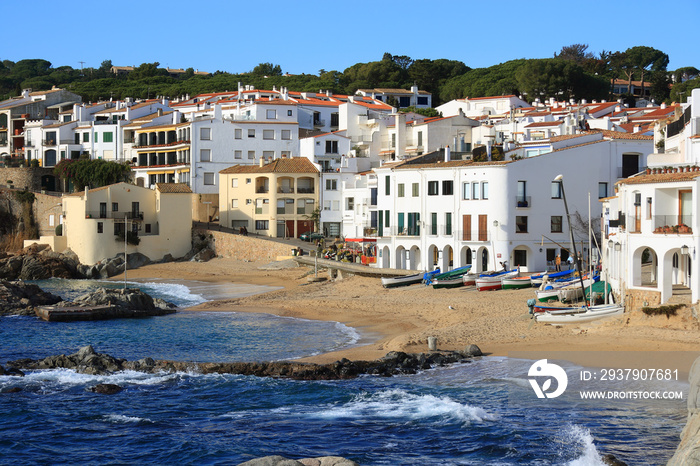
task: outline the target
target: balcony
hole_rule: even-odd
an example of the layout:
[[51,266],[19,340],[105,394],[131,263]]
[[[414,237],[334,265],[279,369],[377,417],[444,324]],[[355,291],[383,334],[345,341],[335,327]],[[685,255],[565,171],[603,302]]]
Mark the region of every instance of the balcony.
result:
[[297,193],[302,194],[312,194],[315,192],[314,187],[301,187],[301,186],[297,188]]
[[262,193],[269,193],[269,187],[266,186],[256,187],[255,193],[259,194]]
[[125,218],[128,220],[143,220],[144,214],[142,211],[138,212],[128,211],[130,212],[118,211],[108,211],[104,212],[96,211],[87,211],[85,215],[85,219],[109,219],[122,220],[122,222]]
[[653,234],[692,234],[693,232],[691,226],[693,223],[693,215],[660,215],[656,216],[653,216]]
[[529,196],[516,196],[515,200],[515,204],[516,208],[529,208],[532,206],[531,203],[531,197]]
[[56,141],[52,139],[48,140],[44,140],[43,143],[44,146],[56,146]]

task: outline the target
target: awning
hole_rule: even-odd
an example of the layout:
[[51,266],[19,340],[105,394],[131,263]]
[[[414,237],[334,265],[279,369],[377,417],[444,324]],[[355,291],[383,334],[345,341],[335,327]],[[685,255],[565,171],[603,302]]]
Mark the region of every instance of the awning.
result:
[[348,242],[376,242],[376,238],[346,238],[345,241]]

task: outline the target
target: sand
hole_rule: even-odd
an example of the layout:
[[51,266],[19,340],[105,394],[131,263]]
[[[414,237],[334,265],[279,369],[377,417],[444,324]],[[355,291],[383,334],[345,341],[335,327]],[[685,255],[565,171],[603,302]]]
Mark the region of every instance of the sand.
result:
[[305,360],[320,363],[332,362],[344,357],[355,360],[380,358],[390,351],[426,352],[428,336],[437,337],[438,347],[445,350],[463,349],[470,344],[477,344],[485,354],[503,356],[522,351],[573,352],[610,351],[699,351],[700,328],[696,319],[686,310],[669,319],[661,316],[649,317],[639,311],[627,312],[623,317],[574,326],[552,326],[535,323],[529,316],[526,301],[534,296],[533,289],[478,292],[473,287],[437,290],[421,285],[384,290],[379,279],[355,276],[340,280],[309,283],[307,277],[311,270],[306,267],[289,267],[291,260],[284,263],[287,267],[276,270],[263,268],[270,265],[266,262],[245,262],[232,259],[217,258],[205,263],[186,262],[151,265],[128,271],[128,278],[175,279],[276,286],[283,289],[243,298],[209,302],[190,309],[206,311],[260,312],[300,318],[340,322],[357,329],[364,338],[353,347],[312,357]]

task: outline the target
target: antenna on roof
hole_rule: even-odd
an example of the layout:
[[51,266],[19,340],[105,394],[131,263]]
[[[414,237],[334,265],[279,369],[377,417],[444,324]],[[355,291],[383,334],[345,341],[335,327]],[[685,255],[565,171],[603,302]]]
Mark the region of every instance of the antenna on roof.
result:
[[87,62],[81,61],[78,62],[81,64],[81,76],[85,75],[83,73],[83,65]]

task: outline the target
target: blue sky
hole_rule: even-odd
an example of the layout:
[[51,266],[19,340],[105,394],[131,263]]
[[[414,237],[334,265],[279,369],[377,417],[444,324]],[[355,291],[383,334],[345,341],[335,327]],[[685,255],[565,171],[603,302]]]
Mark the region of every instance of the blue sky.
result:
[[9,2],[3,7],[5,44],[0,51],[0,59],[44,58],[57,65],[97,67],[108,58],[115,65],[134,65],[156,61],[173,68],[193,68],[210,72],[218,70],[235,73],[249,71],[262,62],[278,63],[284,72],[315,74],[321,69],[341,71],[355,63],[379,60],[385,52],[419,58],[460,60],[472,68],[486,67],[517,58],[549,58],[567,44],[584,43],[596,55],[602,51],[622,51],[635,45],[646,45],[663,51],[670,56],[669,70],[687,66],[700,67],[700,49],[694,36],[700,16],[700,0],[665,2],[645,0],[611,2],[598,0],[570,1],[551,0],[533,1],[428,1],[405,0],[401,2],[369,1],[340,2],[308,0],[290,1],[269,0],[264,2],[229,0],[145,0],[101,1],[67,0],[63,2],[37,0],[31,3],[31,15],[23,2]]

